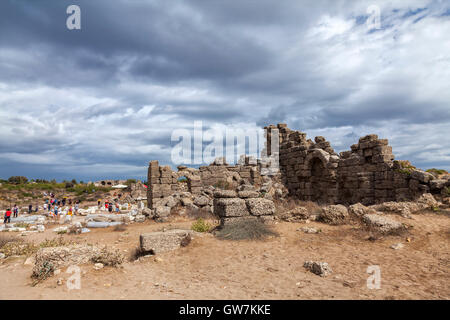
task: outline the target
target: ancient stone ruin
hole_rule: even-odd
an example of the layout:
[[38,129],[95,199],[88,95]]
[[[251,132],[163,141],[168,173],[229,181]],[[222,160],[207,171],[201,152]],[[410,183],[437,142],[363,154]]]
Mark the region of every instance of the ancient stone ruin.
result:
[[[360,138],[357,144],[352,145],[350,150],[337,154],[326,139],[320,136],[312,140],[307,138],[305,133],[289,129],[285,124],[265,126],[266,140],[262,160],[243,156],[238,164],[229,166],[223,158],[219,158],[210,165],[195,169],[180,165],[177,172],[173,171],[170,166],[160,166],[158,161],[151,161],[148,172],[149,187],[147,193],[148,209],[155,218],[165,218],[169,216],[172,208],[180,203],[194,209],[203,208],[221,217],[222,223],[240,217],[256,217],[268,221],[275,211],[271,202],[276,193],[279,198],[290,198],[330,205],[337,204],[350,205],[360,203],[366,205],[414,200],[427,193],[444,195],[450,185],[450,181],[437,179],[433,174],[414,168],[406,161],[396,161],[387,140],[373,134]],[[271,172],[266,169],[279,157],[279,170]],[[275,155],[271,147],[275,140],[279,147]]]

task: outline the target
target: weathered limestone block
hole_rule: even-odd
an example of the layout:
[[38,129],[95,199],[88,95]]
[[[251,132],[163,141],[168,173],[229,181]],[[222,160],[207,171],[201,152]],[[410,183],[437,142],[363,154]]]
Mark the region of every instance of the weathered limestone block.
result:
[[154,254],[157,254],[178,249],[182,246],[186,246],[191,240],[192,231],[188,230],[169,230],[164,232],[155,232],[143,234],[140,235],[140,247],[143,252],[150,252]]
[[238,193],[238,197],[244,199],[253,198],[257,198],[261,195],[258,192],[254,191],[239,191]]
[[214,201],[214,213],[220,217],[239,217],[248,216],[249,212],[247,208],[245,200],[237,198],[215,198]]
[[368,214],[364,216],[363,217],[363,222],[368,226],[382,233],[387,234],[401,231],[405,229],[405,228],[402,223],[396,221],[387,217],[381,215],[375,214]]
[[418,181],[423,183],[427,183],[436,178],[432,175],[433,174],[421,170],[415,169],[413,169],[411,173],[411,178],[418,180]]
[[[99,262],[99,258],[105,264],[115,265],[120,264],[124,261],[124,257],[118,250],[103,248],[87,245],[74,245],[70,246],[43,248],[36,253],[35,260],[35,264],[33,268],[33,277],[41,277],[43,272],[52,272],[57,269],[72,265],[80,265],[82,264]],[[108,259],[107,262],[103,260]]]
[[373,209],[365,206],[360,203],[359,203],[349,206],[348,210],[350,214],[360,217],[370,213],[376,213],[376,210]]
[[342,205],[331,205],[323,208],[319,218],[322,221],[329,224],[336,225],[344,223],[346,219],[348,216],[348,211],[346,207]]
[[216,190],[214,193],[214,197],[217,198],[237,198],[237,193],[233,190]]
[[275,206],[273,202],[273,201],[265,199],[259,198],[255,198],[253,199],[249,199],[245,200],[246,205],[250,214],[256,216],[260,216],[273,215],[275,212]]
[[[149,178],[158,178],[160,177],[159,164],[160,163],[156,160],[150,162],[149,167],[148,174]],[[149,179],[150,182],[151,179]]]
[[171,209],[169,207],[163,206],[158,206],[160,207],[156,207],[155,212],[155,217],[158,218],[167,218],[170,214]]
[[306,220],[310,217],[310,214],[306,207],[297,207],[284,213],[280,215],[281,220],[289,222],[297,222],[301,221]]
[[200,206],[201,207],[206,206],[209,202],[209,198],[205,196],[199,196],[195,197],[193,202],[196,206]]

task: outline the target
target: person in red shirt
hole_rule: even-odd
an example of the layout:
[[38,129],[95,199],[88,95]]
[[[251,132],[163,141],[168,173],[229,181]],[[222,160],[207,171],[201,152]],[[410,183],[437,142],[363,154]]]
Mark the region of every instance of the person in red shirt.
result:
[[12,214],[11,209],[7,209],[6,213],[5,211],[4,220],[4,224],[9,223],[10,223],[10,219],[11,215]]

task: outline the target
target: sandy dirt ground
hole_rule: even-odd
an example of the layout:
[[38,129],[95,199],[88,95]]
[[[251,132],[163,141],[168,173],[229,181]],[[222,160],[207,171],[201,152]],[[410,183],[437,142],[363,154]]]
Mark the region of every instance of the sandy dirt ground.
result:
[[[369,233],[361,230],[356,226],[332,226],[313,222],[308,224],[280,222],[273,226],[280,236],[261,241],[230,241],[218,240],[211,234],[195,237],[189,246],[167,253],[125,262],[121,268],[107,267],[95,271],[92,265],[81,265],[81,290],[69,290],[65,281],[71,276],[64,267],[60,273],[32,287],[30,278],[32,266],[24,264],[25,257],[11,257],[0,262],[0,299],[450,299],[449,249],[450,220],[448,215],[425,213],[406,219],[396,216],[390,216],[413,227],[408,235],[384,237],[375,241],[368,240]],[[121,232],[110,229],[98,229],[83,235],[63,235],[67,239],[81,243],[104,244],[118,248],[129,257],[138,245],[140,233],[158,231],[164,228],[189,228],[192,221],[181,221],[163,224],[152,222],[131,225]],[[307,260],[328,262],[333,271],[330,276],[322,278],[307,271],[302,265]],[[379,266],[381,271],[381,289],[368,289],[366,280],[370,277],[366,268],[373,265]],[[32,234],[25,239],[38,243],[46,239],[57,237],[50,229],[42,234]],[[297,230],[305,226],[322,229],[320,234],[307,234]],[[395,250],[389,247],[400,242],[406,246],[402,249]],[[61,286],[56,283],[59,277],[65,280]]]

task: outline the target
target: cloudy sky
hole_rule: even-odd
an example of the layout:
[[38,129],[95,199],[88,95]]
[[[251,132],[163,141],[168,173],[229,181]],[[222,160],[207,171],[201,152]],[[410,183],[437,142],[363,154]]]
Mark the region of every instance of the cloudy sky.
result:
[[[58,0],[1,0],[0,5],[0,179],[20,174],[32,178],[96,180],[102,178],[146,177],[147,162],[155,158],[164,164],[171,164],[172,134],[175,129],[191,129],[196,121],[202,121],[204,128],[255,128],[284,121],[293,129],[305,131],[311,139],[317,135],[327,136],[337,151],[347,150],[362,135],[373,133],[389,139],[397,159],[409,159],[417,166],[425,169],[435,167],[450,169],[450,0],[337,1],[263,0],[220,1],[136,0],[96,1]],[[71,3],[81,7],[81,30],[68,30],[66,9]],[[380,29],[366,21],[375,22],[372,12],[374,6],[381,10]]]

